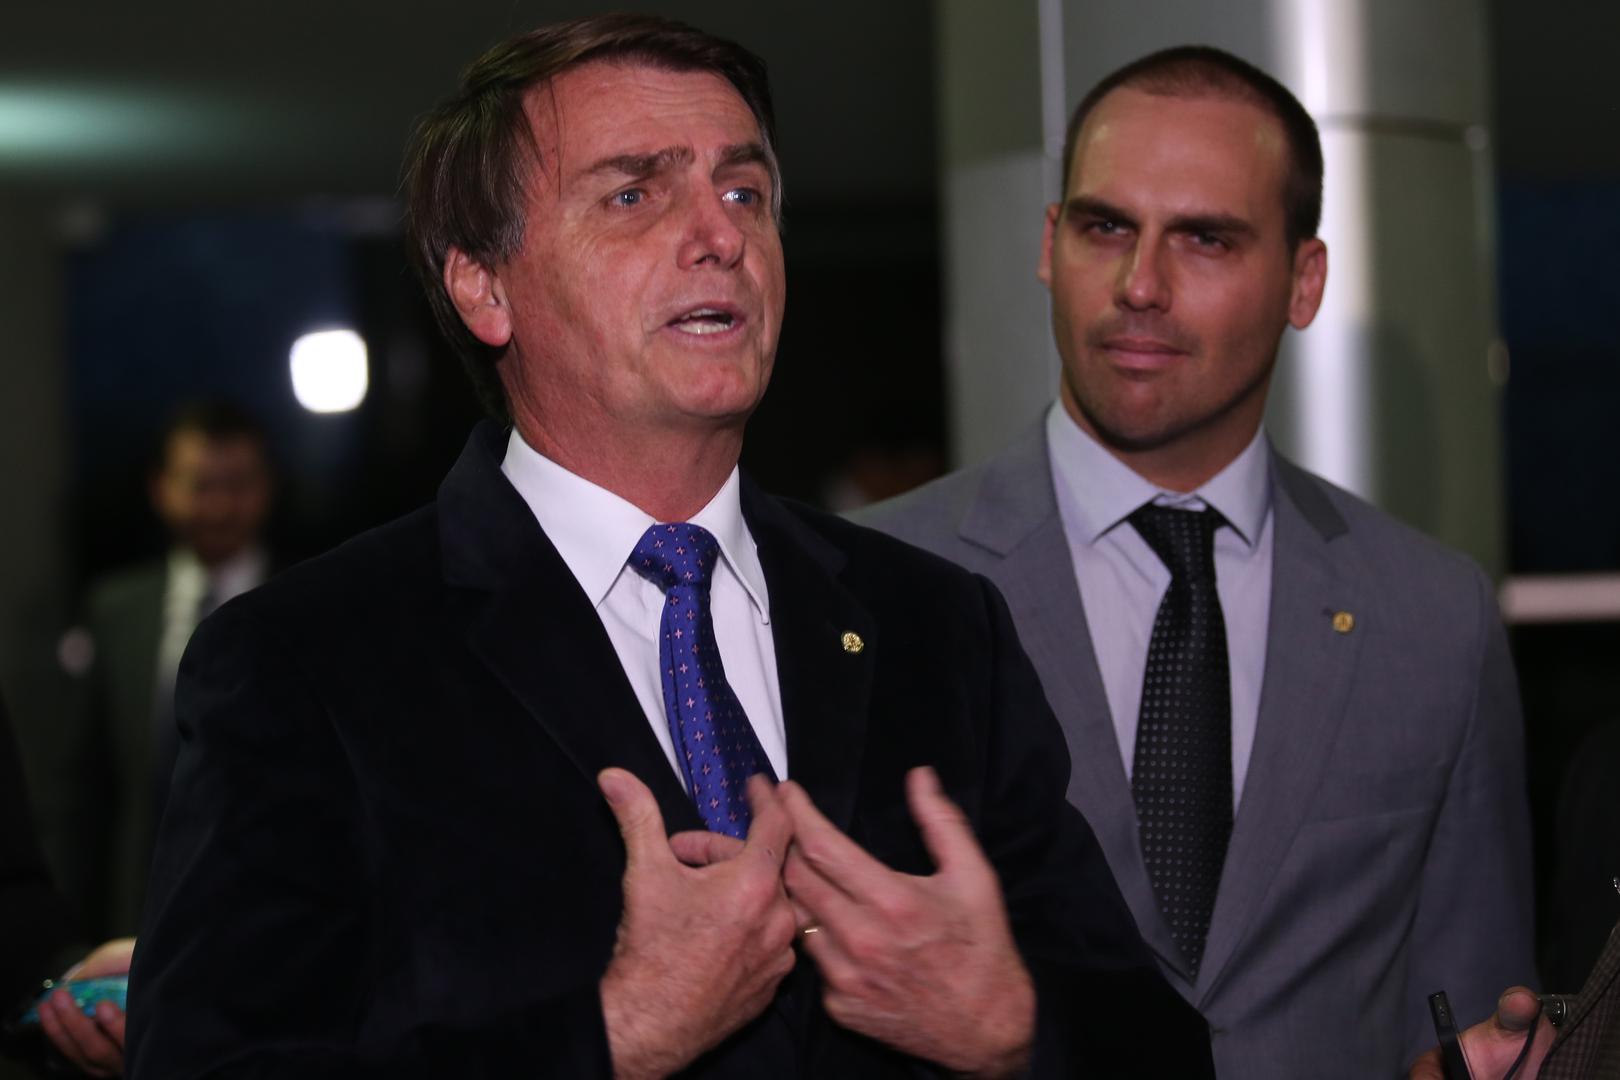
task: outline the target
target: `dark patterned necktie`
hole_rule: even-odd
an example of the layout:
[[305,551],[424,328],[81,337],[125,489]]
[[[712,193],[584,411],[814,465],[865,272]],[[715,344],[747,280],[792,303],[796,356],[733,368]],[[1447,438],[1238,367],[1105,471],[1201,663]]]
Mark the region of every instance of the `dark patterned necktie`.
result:
[[1171,582],[1157,611],[1149,645],[1131,779],[1143,856],[1158,902],[1193,977],[1197,978],[1232,827],[1230,680],[1224,621],[1216,588],[1213,536],[1224,520],[1214,510],[1190,511],[1148,504],[1131,514],[1129,521],[1171,572]]
[[678,761],[699,813],[708,829],[743,839],[751,819],[746,797],[747,777],[759,772],[774,780],[774,772],[741,705],[726,680],[710,611],[710,579],[720,554],[715,537],[701,527],[685,523],[652,525],[643,536],[628,563],[633,569],[665,590],[666,598],[661,620],[660,660],[666,716]]

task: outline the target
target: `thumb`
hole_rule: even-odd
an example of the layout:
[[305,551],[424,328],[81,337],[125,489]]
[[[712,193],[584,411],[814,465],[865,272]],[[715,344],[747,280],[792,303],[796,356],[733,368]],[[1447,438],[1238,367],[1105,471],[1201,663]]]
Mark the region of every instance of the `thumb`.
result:
[[936,772],[929,766],[912,769],[908,774],[906,782],[908,803],[927,849],[940,872],[981,867],[986,863],[966,816],[944,793]]
[[628,868],[639,864],[673,860],[656,800],[646,785],[628,771],[617,768],[607,768],[598,775],[598,784],[613,813],[625,845]]
[[1523,986],[1515,986],[1503,992],[1498,1001],[1493,1019],[1497,1027],[1509,1032],[1520,1033],[1527,1031],[1539,1018],[1542,1004],[1534,992]]

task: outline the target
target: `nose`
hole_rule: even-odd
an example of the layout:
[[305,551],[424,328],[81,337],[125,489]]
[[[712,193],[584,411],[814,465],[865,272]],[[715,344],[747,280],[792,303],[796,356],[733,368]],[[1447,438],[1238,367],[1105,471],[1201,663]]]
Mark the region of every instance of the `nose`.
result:
[[1116,291],[1116,305],[1133,310],[1168,310],[1171,298],[1171,290],[1162,257],[1152,237],[1145,235],[1139,238],[1127,257],[1121,260]]
[[683,217],[683,234],[678,251],[679,264],[684,270],[707,266],[730,268],[740,262],[746,247],[746,236],[733,218],[720,193],[706,188],[697,191],[689,198]]

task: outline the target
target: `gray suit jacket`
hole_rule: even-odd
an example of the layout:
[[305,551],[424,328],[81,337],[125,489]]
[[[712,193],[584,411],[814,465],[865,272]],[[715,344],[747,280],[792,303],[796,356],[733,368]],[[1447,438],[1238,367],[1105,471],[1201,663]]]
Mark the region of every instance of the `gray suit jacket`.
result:
[[[1069,741],[1073,769],[1067,797],[1090,820],[1141,930],[1169,979],[1210,1021],[1218,1072],[1225,1078],[1392,1077],[1434,1040],[1424,998],[1442,988],[1467,1024],[1488,1016],[1502,987],[1533,981],[1531,875],[1521,722],[1515,677],[1488,581],[1473,563],[1273,454],[1274,564],[1266,664],[1255,742],[1198,980],[1190,983],[1144,871],[1132,798],[1091,642],[1088,628],[1055,498],[1043,428],[989,462],[866,512],[863,521],[985,574],[1000,587]],[[1334,629],[1338,611],[1355,616],[1349,633]]]

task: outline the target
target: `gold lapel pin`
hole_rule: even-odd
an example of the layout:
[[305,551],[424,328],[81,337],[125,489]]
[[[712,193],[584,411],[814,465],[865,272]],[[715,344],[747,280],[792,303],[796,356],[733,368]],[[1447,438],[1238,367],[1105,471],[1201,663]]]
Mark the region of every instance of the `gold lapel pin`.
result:
[[841,641],[842,647],[845,652],[853,655],[861,653],[865,647],[865,643],[859,634],[852,631],[847,631],[842,634]]
[[1349,634],[1355,628],[1355,618],[1353,614],[1347,611],[1338,611],[1332,615],[1332,625],[1334,630],[1341,634]]

